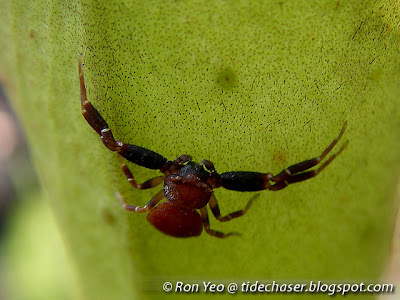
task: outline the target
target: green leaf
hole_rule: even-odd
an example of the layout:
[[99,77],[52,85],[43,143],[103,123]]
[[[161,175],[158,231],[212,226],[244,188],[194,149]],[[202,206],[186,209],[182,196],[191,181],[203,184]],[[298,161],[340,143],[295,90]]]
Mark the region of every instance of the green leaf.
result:
[[[399,5],[397,1],[201,1],[47,1],[19,2],[2,0],[0,4],[0,78],[25,128],[33,158],[44,189],[48,194],[69,253],[76,264],[82,290],[88,299],[126,299],[175,295],[162,292],[163,281],[246,281],[357,280],[378,280],[390,251],[390,242],[396,208],[395,193],[399,173],[400,101]],[[263,191],[246,216],[221,224],[211,218],[211,228],[225,232],[238,231],[242,236],[220,240],[204,234],[198,238],[178,239],[163,235],[148,224],[144,215],[135,215],[122,210],[113,193],[120,191],[129,203],[144,205],[159,189],[140,191],[131,189],[121,171],[115,154],[108,151],[82,117],[80,112],[77,54],[83,54],[89,99],[107,121],[117,139],[154,150],[171,160],[182,154],[191,154],[196,161],[206,158],[214,162],[218,172],[241,170],[277,173],[291,164],[319,155],[337,135],[346,120],[349,124],[342,143],[349,139],[349,147],[317,177],[277,192]],[[223,214],[243,208],[253,194],[217,189],[215,193]],[[139,182],[159,173],[129,164]],[[215,295],[200,293],[204,297]]]

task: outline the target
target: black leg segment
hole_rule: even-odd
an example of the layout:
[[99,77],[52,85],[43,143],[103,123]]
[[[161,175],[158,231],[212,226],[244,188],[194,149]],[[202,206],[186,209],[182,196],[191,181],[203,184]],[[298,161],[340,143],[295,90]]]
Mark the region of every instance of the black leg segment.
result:
[[167,159],[161,155],[155,152],[142,147],[123,143],[118,152],[121,156],[130,161],[138,165],[151,169],[159,169],[163,167],[167,163]]
[[220,174],[221,179],[221,183],[224,188],[237,191],[258,191],[268,189],[269,185],[269,181],[273,174],[266,173],[250,172],[244,172],[238,171],[236,172],[228,172]]
[[322,161],[331,151],[343,135],[348,123],[346,122],[337,138],[333,140],[329,146],[324,150],[320,156],[295,164],[285,169],[276,175],[273,175],[269,173],[245,172],[228,172],[220,174],[221,184],[224,188],[237,191],[257,191],[266,189],[273,190],[280,190],[293,183],[303,181],[314,177],[318,174],[336,158],[345,148],[348,144],[348,141],[342,145],[342,147],[334,154],[329,157],[324,163],[314,170],[309,170],[313,167],[319,165]]
[[118,152],[121,156],[138,165],[151,169],[160,169],[165,166],[168,160],[160,154],[142,147],[128,144],[115,140],[111,131],[108,125],[97,110],[94,108],[87,98],[83,69],[82,58],[79,58],[78,65],[80,82],[81,98],[81,107],[83,115],[91,127],[99,134],[102,141],[105,146],[112,151]]

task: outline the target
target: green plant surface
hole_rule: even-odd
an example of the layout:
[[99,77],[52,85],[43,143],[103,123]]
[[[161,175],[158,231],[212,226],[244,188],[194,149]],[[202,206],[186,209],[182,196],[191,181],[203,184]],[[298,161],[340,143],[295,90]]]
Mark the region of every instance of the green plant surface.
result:
[[[395,1],[263,1],[259,0],[245,1],[14,1],[0,0],[0,78],[25,129],[36,168],[72,260],[75,264],[82,293],[86,299],[130,299],[175,298],[177,293],[163,293],[163,281],[219,281],[230,282],[326,280],[332,282],[378,280],[387,260],[397,203],[395,197],[400,158],[400,74],[399,3]],[[211,227],[224,232],[241,232],[242,236],[220,240],[205,234],[197,238],[177,239],[163,235],[148,224],[144,215],[136,215],[122,210],[114,194],[117,190],[131,203],[144,205],[160,188],[138,192],[130,187],[120,169],[116,155],[107,150],[80,114],[77,57],[81,53],[83,58],[89,99],[107,121],[117,139],[153,150],[172,160],[182,154],[191,154],[196,162],[204,158],[213,161],[218,172],[241,170],[278,173],[287,166],[320,154],[338,134],[345,121],[349,124],[340,145],[349,140],[346,150],[317,177],[277,192],[263,191],[246,216],[221,224],[211,217]],[[217,189],[215,193],[223,214],[241,209],[254,194]],[[129,164],[137,180],[141,182],[160,173]],[[200,293],[199,297],[212,297],[216,295]],[[277,299],[288,295],[273,294]],[[315,299],[324,296],[307,294]]]
[[44,196],[35,191],[28,194],[24,191],[20,195],[20,204],[13,212],[13,218],[8,227],[7,236],[4,241],[5,247],[2,247],[2,255],[6,255],[7,259],[2,262],[2,293],[3,299],[23,300],[27,299],[32,300],[70,300],[77,299],[79,291],[76,285],[73,272],[73,265],[66,256],[65,250],[61,236],[50,208],[44,200]]

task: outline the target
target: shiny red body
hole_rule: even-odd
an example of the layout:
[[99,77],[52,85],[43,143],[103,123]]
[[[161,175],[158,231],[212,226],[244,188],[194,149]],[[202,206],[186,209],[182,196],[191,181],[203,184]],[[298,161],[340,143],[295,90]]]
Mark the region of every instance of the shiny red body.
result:
[[163,189],[164,195],[167,201],[154,207],[147,216],[148,221],[159,230],[164,233],[176,237],[187,237],[201,235],[203,226],[201,216],[195,211],[202,208],[207,205],[213,193],[212,186],[218,180],[203,168],[203,165],[193,162],[189,162],[175,173],[167,176],[164,181],[164,185]]

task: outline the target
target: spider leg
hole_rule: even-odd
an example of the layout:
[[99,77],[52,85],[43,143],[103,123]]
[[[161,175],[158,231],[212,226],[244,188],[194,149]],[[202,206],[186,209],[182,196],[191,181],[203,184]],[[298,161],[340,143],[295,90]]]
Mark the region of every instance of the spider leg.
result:
[[210,175],[208,179],[207,180],[207,184],[213,188],[217,188],[221,186],[221,181],[220,174],[218,174],[215,168],[213,163],[211,161],[204,159],[201,160],[201,161],[204,166],[210,173]]
[[121,156],[134,163],[150,169],[166,169],[168,166],[168,160],[161,155],[148,149],[137,146],[124,143],[124,142],[115,140],[111,131],[107,123],[96,109],[92,105],[87,98],[87,94],[84,81],[84,77],[82,57],[78,58],[78,65],[80,84],[81,106],[82,114],[92,128],[99,134],[102,141],[109,150],[118,152]]
[[252,204],[255,199],[259,197],[259,193],[258,195],[253,196],[248,202],[245,208],[241,210],[234,212],[231,213],[223,217],[221,216],[219,206],[217,201],[214,195],[212,195],[209,201],[209,205],[213,214],[218,221],[224,222],[229,221],[233,219],[244,215],[248,210]]
[[223,187],[231,190],[242,191],[256,191],[268,189],[271,190],[280,190],[292,183],[298,182],[309,179],[317,175],[335,159],[345,148],[348,144],[347,140],[342,147],[317,169],[308,171],[311,168],[317,165],[327,156],[342,137],[347,126],[347,122],[346,122],[337,138],[333,140],[329,146],[324,150],[320,156],[293,165],[285,169],[276,175],[268,173],[250,172],[228,172],[220,174],[214,188],[222,186]]
[[240,235],[239,233],[233,232],[228,233],[224,233],[214,230],[211,229],[210,226],[208,214],[206,205],[205,207],[201,208],[200,210],[202,222],[205,230],[209,235],[214,236],[218,238],[225,238],[234,235]]
[[165,177],[164,175],[158,176],[150,179],[140,184],[136,183],[136,182],[133,175],[127,166],[122,160],[122,156],[118,155],[120,162],[120,166],[123,172],[127,178],[127,180],[134,188],[141,189],[147,189],[152,188],[160,184],[164,181]]
[[110,127],[108,125],[98,112],[91,104],[88,100],[84,80],[83,66],[82,57],[79,57],[78,64],[80,84],[80,91],[81,105],[82,113],[84,117],[92,128],[100,135],[102,130]]
[[119,199],[121,204],[124,209],[130,211],[138,213],[145,213],[149,211],[159,203],[164,197],[163,189],[162,191],[161,189],[144,207],[127,204],[126,203],[122,195],[118,192],[115,193],[116,197]]
[[275,179],[271,178],[272,181],[273,179],[276,183],[270,185],[268,189],[273,190],[279,190],[284,188],[288,185],[294,183],[303,181],[311,178],[316,176],[317,175],[336,158],[345,148],[348,144],[348,140],[340,149],[318,168],[314,170],[308,171],[301,173],[295,174],[283,179],[280,179],[280,182]]
[[[271,180],[275,182],[281,182],[287,179],[297,173],[305,171],[319,164],[333,148],[341,138],[347,126],[347,122],[345,122],[337,138],[333,140],[329,146],[324,150],[320,156],[295,164],[285,169],[278,174],[272,177]],[[337,153],[330,158],[326,163],[325,162],[322,169],[320,166],[320,172],[325,167],[339,154],[340,154],[347,145],[347,141]]]

